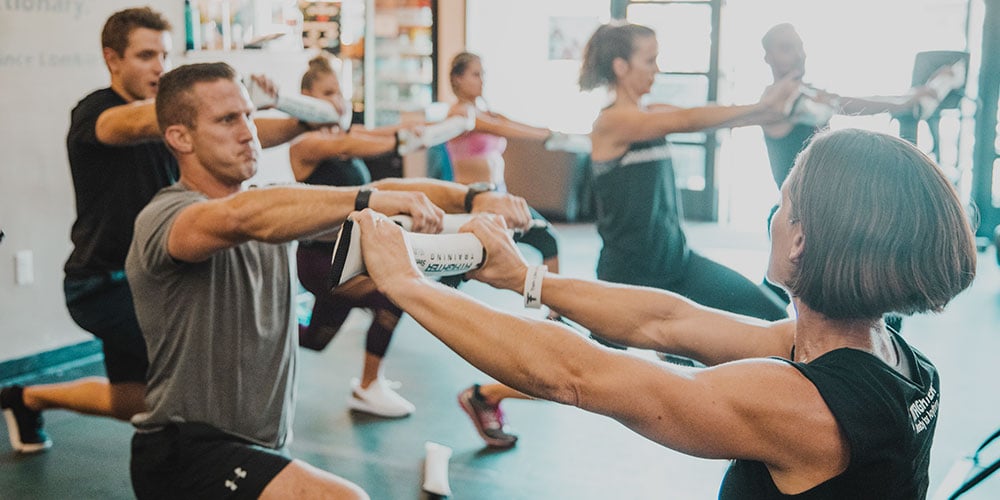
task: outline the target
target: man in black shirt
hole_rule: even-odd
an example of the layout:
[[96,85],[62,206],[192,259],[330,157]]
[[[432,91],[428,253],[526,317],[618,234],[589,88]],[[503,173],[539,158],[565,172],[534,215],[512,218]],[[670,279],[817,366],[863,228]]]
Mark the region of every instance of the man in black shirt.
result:
[[[73,110],[66,145],[75,189],[77,217],[70,232],[74,248],[65,265],[64,293],[70,314],[78,325],[102,340],[107,378],[90,377],[63,383],[25,387],[11,386],[0,390],[0,406],[5,412],[12,447],[23,454],[45,450],[52,445],[43,428],[41,410],[57,408],[127,420],[145,408],[144,401],[147,361],[146,347],[136,319],[131,294],[123,269],[136,215],[159,190],[174,183],[178,177],[177,163],[162,141],[154,106],[160,76],[169,69],[171,25],[162,14],[147,7],[126,9],[112,15],[104,26],[101,39],[104,59],[110,73],[111,85],[85,96]],[[266,147],[286,142],[305,130],[298,120],[290,118],[262,118],[255,121],[261,142]],[[264,81],[265,88],[273,88],[272,83]]]

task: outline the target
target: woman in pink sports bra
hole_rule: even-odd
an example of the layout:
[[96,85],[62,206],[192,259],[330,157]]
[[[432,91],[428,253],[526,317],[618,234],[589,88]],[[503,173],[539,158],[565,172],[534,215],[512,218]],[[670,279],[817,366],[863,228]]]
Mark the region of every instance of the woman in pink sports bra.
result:
[[[452,165],[462,163],[462,167],[453,167],[456,182],[467,184],[475,182],[493,182],[500,189],[505,187],[503,175],[504,167],[504,161],[502,157],[507,144],[506,138],[488,133],[472,130],[445,143]],[[477,180],[481,178],[489,180]]]
[[506,138],[517,138],[536,139],[541,143],[551,136],[552,131],[546,128],[536,127],[513,121],[502,115],[479,107],[483,97],[483,69],[479,56],[468,52],[463,52],[456,55],[452,61],[450,75],[451,87],[458,100],[451,108],[449,114],[465,116],[474,111],[476,118],[475,129],[450,141],[446,145],[452,165],[455,181],[464,184],[483,182],[494,183],[500,190],[504,185],[504,161],[502,155],[506,147]]
[[[504,155],[508,138],[536,139],[541,144],[552,136],[552,130],[519,123],[499,114],[479,107],[477,103],[482,101],[483,85],[483,69],[479,55],[463,51],[453,58],[450,73],[451,87],[458,100],[451,108],[449,114],[464,116],[474,113],[476,118],[474,129],[446,143],[455,181],[464,184],[489,183],[501,191],[506,191]],[[490,447],[509,448],[516,443],[518,437],[507,430],[499,403],[505,398],[533,399],[523,393],[499,383],[483,385],[475,384],[458,395],[459,403],[470,417],[482,438]],[[515,241],[527,244],[539,250],[549,271],[558,272],[558,248],[557,237],[549,224],[542,228],[535,228],[516,237]],[[531,209],[533,219],[545,220],[537,211]],[[561,320],[559,315],[550,310],[548,319]],[[458,283],[445,278],[441,281],[454,286]]]

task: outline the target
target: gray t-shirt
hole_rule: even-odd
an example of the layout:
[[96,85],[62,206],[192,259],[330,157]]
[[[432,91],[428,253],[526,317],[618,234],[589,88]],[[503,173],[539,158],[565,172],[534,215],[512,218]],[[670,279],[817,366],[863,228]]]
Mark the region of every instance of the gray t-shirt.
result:
[[209,424],[225,432],[271,448],[282,448],[290,434],[294,396],[295,360],[297,345],[291,278],[295,274],[288,244],[270,244],[252,241],[219,252],[200,264],[179,262],[167,254],[167,238],[175,217],[186,207],[207,198],[179,183],[161,190],[136,218],[134,238],[126,260],[126,272],[132,289],[136,311],[146,342],[150,361],[146,401],[149,411],[132,418],[138,430],[154,430],[172,422],[199,422]]

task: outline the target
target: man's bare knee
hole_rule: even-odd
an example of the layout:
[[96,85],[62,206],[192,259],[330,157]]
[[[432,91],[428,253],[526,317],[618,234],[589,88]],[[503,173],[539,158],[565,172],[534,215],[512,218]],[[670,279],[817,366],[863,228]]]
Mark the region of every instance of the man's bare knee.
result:
[[357,485],[343,478],[318,468],[300,460],[294,460],[274,478],[263,491],[260,498],[264,500],[289,498],[304,499],[369,500],[367,493]]

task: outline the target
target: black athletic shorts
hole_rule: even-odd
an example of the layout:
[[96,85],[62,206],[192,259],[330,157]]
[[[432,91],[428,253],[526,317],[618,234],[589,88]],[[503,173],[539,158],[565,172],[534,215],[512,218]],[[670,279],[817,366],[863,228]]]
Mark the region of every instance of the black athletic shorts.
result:
[[170,425],[159,431],[146,433],[138,431],[133,437],[130,469],[133,491],[138,499],[256,499],[275,476],[290,463],[291,459],[278,451],[250,443],[203,423],[180,423]]
[[107,377],[112,384],[131,382],[145,383],[148,364],[145,341],[137,320],[130,287],[122,270],[84,278],[65,278],[64,290],[67,307],[72,319],[81,327],[101,340]]

